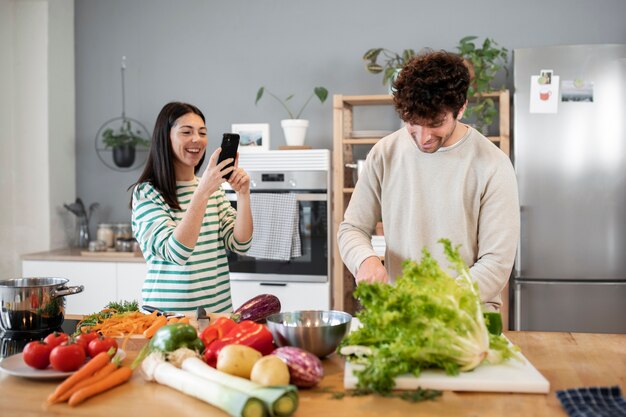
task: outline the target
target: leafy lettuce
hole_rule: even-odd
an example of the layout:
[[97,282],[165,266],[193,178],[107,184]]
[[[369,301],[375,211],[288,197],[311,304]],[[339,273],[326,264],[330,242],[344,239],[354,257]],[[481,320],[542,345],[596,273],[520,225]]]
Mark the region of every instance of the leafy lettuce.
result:
[[510,346],[505,338],[488,333],[481,308],[477,283],[472,281],[467,267],[458,252],[458,246],[453,247],[449,240],[441,239],[447,258],[459,276],[454,278],[441,268],[425,247],[422,252],[423,256],[420,263],[408,260],[403,263],[403,272],[393,285],[381,283],[360,283],[354,292],[364,308],[357,315],[362,324],[361,328],[349,334],[341,343],[340,353],[354,351],[354,346],[366,347],[366,356],[347,358],[364,366],[363,370],[356,371],[359,388],[385,393],[393,389],[395,376],[408,373],[418,376],[423,369],[440,368],[452,375],[472,370],[486,360],[493,362],[503,361],[515,355],[515,349]]

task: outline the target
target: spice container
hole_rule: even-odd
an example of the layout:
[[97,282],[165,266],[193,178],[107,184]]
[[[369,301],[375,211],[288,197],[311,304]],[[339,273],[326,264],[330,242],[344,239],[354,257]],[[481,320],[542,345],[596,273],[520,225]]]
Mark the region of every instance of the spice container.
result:
[[112,224],[100,223],[97,230],[97,240],[104,242],[107,248],[112,248],[115,242],[114,239],[114,234]]

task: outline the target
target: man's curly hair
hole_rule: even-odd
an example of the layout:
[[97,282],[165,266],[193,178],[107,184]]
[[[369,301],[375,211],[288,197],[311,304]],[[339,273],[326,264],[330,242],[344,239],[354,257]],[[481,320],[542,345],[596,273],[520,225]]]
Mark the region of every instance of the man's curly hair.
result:
[[432,51],[428,50],[414,57],[406,64],[393,84],[394,90],[394,102],[395,108],[403,121],[417,123],[427,121],[438,122],[446,111],[451,111],[455,119],[467,99],[467,93],[470,81],[469,71],[461,57],[455,54],[444,51]]

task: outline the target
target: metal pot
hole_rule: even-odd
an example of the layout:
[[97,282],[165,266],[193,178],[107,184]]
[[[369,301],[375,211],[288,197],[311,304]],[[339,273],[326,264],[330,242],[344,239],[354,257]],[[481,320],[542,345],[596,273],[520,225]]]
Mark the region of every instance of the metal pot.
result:
[[60,326],[64,320],[65,300],[64,296],[80,293],[85,289],[81,286],[67,287],[68,279],[47,277],[43,278],[20,278],[0,281],[0,327],[7,331],[28,332],[52,330]]

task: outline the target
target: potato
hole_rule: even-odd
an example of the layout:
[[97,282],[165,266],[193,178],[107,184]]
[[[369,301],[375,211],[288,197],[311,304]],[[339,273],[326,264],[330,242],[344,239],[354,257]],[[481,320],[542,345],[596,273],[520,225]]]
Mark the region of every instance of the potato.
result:
[[231,344],[222,348],[218,354],[216,368],[220,371],[233,375],[249,379],[253,367],[256,361],[262,357],[261,353],[254,349],[245,345]]
[[275,355],[267,355],[258,360],[254,365],[251,372],[250,379],[254,382],[264,386],[283,385],[289,384],[290,378],[289,370],[285,362]]

